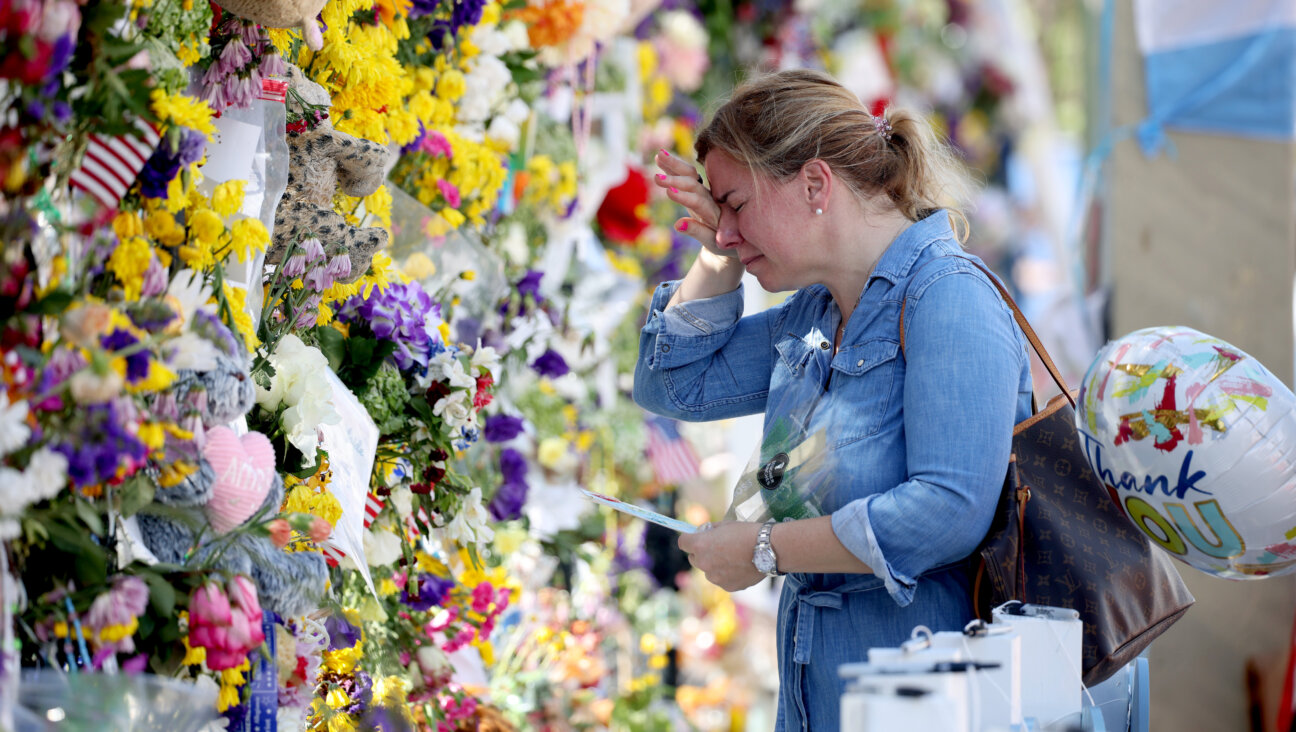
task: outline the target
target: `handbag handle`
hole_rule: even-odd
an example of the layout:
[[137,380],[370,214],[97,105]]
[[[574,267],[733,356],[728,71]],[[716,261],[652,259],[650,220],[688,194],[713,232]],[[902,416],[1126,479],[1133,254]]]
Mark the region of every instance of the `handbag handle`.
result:
[[[990,270],[980,263],[968,257],[960,255],[947,255],[964,259],[982,271],[996,288],[1011,310],[1018,325],[1054,381],[1074,410],[1076,406],[1075,401],[1061,374],[1042,343],[1006,288]],[[903,356],[905,349],[905,333],[904,322],[907,300],[907,294],[902,300],[899,322],[900,349]],[[922,265],[935,261],[935,258]]]

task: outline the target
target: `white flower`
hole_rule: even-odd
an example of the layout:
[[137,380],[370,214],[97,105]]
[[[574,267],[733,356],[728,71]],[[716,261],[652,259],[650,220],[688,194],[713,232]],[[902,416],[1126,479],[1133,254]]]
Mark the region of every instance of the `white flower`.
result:
[[108,401],[121,393],[124,383],[123,377],[110,368],[107,373],[103,375],[96,374],[93,368],[85,368],[74,374],[69,381],[69,386],[73,399],[80,405],[98,404]]
[[405,487],[393,489],[389,497],[389,501],[395,508],[398,515],[404,517],[412,515],[413,511],[413,495],[411,491]]
[[271,379],[271,387],[267,390],[257,386],[257,403],[272,412],[282,403],[292,406],[297,404],[312,385],[322,381],[327,388],[327,380],[322,377],[323,370],[329,368],[327,359],[317,348],[304,344],[296,335],[290,334],[283,337],[269,360],[275,371]]
[[32,500],[29,500],[33,493],[30,477],[22,471],[7,467],[0,467],[0,511],[10,515],[19,515]]
[[502,30],[509,40],[513,50],[526,50],[530,48],[530,40],[525,23],[519,20],[513,20],[503,25]]
[[399,560],[402,554],[402,539],[389,531],[380,529],[378,530],[366,530],[363,535],[363,543],[366,560],[371,567],[382,567],[393,564]]
[[13,452],[25,445],[30,436],[30,429],[26,422],[28,411],[28,405],[25,400],[21,400],[16,403],[11,404],[6,393],[0,389],[0,456]]
[[475,349],[470,361],[471,366],[478,369],[480,373],[488,373],[496,374],[500,367],[500,357],[497,351],[493,347],[481,345],[479,339],[477,348]]
[[32,502],[37,502],[55,497],[66,487],[68,462],[66,457],[61,453],[42,447],[32,454],[25,474],[30,480],[33,497]]
[[520,142],[521,129],[517,125],[505,116],[495,116],[486,130],[487,137],[493,141],[498,142],[509,150],[515,150]]
[[469,400],[469,393],[465,391],[458,391],[439,399],[433,407],[433,413],[445,421],[450,431],[457,432],[461,427],[475,424],[475,413]]
[[448,382],[449,387],[463,389],[475,389],[476,382],[465,370],[462,363],[457,359],[455,353],[444,351],[435,356],[429,364],[429,374],[436,374],[437,379]]
[[195,312],[201,307],[205,307],[212,294],[203,277],[200,273],[190,269],[183,269],[176,273],[169,284],[167,294],[168,298],[173,298],[181,316],[184,324],[192,323]]
[[202,372],[212,370],[216,365],[216,358],[219,352],[211,341],[192,332],[186,332],[166,343],[171,355],[167,364],[172,368],[178,370],[184,369]]
[[424,674],[433,675],[439,675],[453,669],[448,657],[443,650],[433,643],[419,647],[415,654],[418,665]]
[[10,518],[0,518],[0,541],[9,541],[18,538],[21,532],[21,526],[19,522]]
[[482,503],[480,488],[476,487],[463,499],[460,509],[448,524],[441,531],[443,538],[460,546],[465,546],[492,541],[495,532],[489,525],[489,515]]

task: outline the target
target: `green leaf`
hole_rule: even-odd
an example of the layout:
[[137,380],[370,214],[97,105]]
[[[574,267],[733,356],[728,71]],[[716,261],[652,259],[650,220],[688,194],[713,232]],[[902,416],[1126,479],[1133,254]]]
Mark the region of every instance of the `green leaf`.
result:
[[347,339],[340,331],[330,326],[317,329],[316,334],[321,352],[326,356],[332,369],[336,372],[340,371],[347,352]]
[[61,288],[50,293],[35,303],[29,308],[30,312],[45,315],[56,315],[65,311],[74,299],[74,294]]
[[150,589],[150,603],[157,614],[162,617],[169,617],[173,612],[176,601],[176,594],[175,589],[167,579],[155,572],[141,572],[140,576],[146,581]]
[[118,491],[120,498],[120,513],[124,519],[133,515],[146,505],[152,502],[155,492],[155,487],[152,481],[141,474],[137,474],[122,484]]
[[78,518],[86,525],[95,536],[104,536],[106,532],[102,518],[94,506],[87,501],[76,499],[74,504]]

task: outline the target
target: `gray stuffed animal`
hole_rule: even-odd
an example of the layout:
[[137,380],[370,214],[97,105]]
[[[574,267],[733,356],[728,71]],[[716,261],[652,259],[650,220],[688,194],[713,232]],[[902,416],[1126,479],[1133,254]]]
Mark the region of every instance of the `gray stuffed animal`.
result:
[[[181,564],[214,559],[216,569],[248,575],[256,583],[261,606],[286,618],[317,610],[327,582],[327,567],[322,556],[311,552],[288,553],[276,548],[268,538],[244,533],[227,542],[210,543],[211,531],[203,506],[211,499],[216,473],[200,451],[205,430],[232,422],[247,413],[255,403],[255,390],[249,374],[250,364],[245,349],[217,317],[198,310],[191,328],[216,346],[215,367],[205,371],[180,370],[169,391],[157,397],[155,411],[178,422],[195,433],[196,439],[183,441],[168,437],[167,464],[152,466],[157,486],[153,507],[146,507],[136,515],[145,546],[162,562]],[[272,516],[284,501],[283,479],[274,471],[272,487],[255,515]],[[204,545],[194,550],[195,537],[205,533]]]

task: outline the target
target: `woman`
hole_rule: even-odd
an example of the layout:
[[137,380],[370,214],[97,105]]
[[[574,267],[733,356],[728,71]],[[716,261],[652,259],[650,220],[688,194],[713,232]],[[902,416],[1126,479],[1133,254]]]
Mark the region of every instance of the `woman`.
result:
[[[974,616],[965,561],[988,529],[1008,463],[1012,427],[1030,414],[1031,384],[1025,339],[990,280],[964,255],[953,222],[966,223],[960,212],[939,207],[965,190],[960,167],[923,121],[902,112],[873,118],[852,94],[822,73],[800,70],[763,77],[740,87],[699,136],[695,150],[706,171],[709,190],[690,164],[661,151],[656,183],[691,213],[676,225],[704,245],[684,279],[664,284],[655,293],[641,339],[635,382],[635,401],[653,412],[695,422],[764,412],[767,427],[807,394],[817,395],[807,430],[823,428],[838,468],[834,489],[821,497],[819,517],[779,523],[728,521],[679,539],[679,545],[709,580],[731,592],[770,576],[786,573],[778,614],[780,684],[778,730],[836,730],[842,685],[837,666],[865,660],[868,647],[897,647],[917,625],[956,631]],[[748,271],[769,291],[794,291],[783,304],[743,318],[740,278]]]

